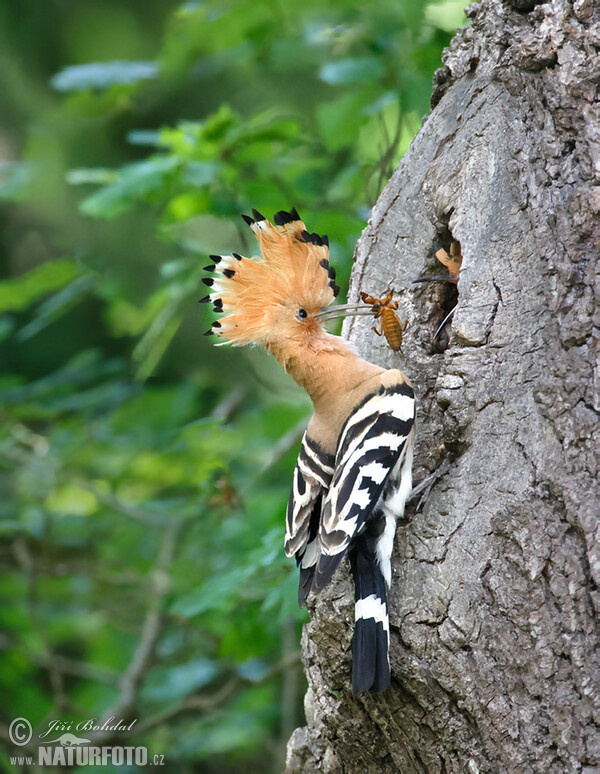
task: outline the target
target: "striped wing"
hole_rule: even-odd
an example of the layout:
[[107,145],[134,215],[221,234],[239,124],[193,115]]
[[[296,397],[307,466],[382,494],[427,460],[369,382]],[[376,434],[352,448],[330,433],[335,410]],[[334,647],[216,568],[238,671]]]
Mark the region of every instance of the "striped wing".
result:
[[408,439],[414,424],[415,404],[412,387],[407,383],[400,383],[389,387],[382,386],[379,391],[366,397],[350,416],[342,430],[335,461],[335,470],[328,494],[323,504],[318,540],[320,554],[312,583],[312,591],[316,593],[327,584],[354,536],[359,533],[373,512],[392,472],[398,471],[406,453]]
[[320,557],[318,538],[321,516],[322,503],[332,480],[334,457],[322,451],[321,447],[305,433],[303,437],[293,480],[286,516],[285,551],[288,557],[295,556],[300,569],[299,603],[302,606],[311,587],[317,561]]

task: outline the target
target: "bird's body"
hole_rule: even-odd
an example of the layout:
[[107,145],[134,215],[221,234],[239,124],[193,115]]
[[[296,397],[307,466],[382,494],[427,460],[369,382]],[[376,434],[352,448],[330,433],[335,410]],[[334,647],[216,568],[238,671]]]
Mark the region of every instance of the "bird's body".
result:
[[[235,255],[224,259],[223,278],[206,283],[216,288],[210,298],[219,312],[230,313],[216,325],[216,332],[236,344],[261,343],[309,394],[315,408],[302,441],[287,511],[285,547],[286,555],[295,557],[300,569],[299,604],[304,605],[309,594],[316,594],[328,583],[343,557],[348,554],[355,585],[355,629],[353,641],[353,691],[383,690],[389,685],[389,624],[385,587],[391,583],[391,558],[396,522],[410,493],[415,409],[414,394],[406,377],[400,370],[386,370],[359,357],[346,341],[323,330],[319,316],[335,296],[335,274],[329,265],[327,238],[307,233],[295,210],[276,214],[274,227],[254,210],[255,220],[247,219],[258,238],[264,258],[255,261]],[[271,288],[259,284],[270,279]],[[255,284],[251,283],[252,271],[257,275]]]

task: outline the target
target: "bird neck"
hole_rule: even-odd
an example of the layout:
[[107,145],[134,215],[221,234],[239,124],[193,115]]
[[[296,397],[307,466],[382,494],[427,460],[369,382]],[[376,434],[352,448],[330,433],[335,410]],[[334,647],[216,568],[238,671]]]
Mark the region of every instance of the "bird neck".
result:
[[349,391],[383,369],[362,359],[354,352],[346,341],[323,331],[320,335],[304,342],[288,341],[270,344],[267,348],[294,379],[308,394],[314,405],[316,413],[328,410],[334,405]]

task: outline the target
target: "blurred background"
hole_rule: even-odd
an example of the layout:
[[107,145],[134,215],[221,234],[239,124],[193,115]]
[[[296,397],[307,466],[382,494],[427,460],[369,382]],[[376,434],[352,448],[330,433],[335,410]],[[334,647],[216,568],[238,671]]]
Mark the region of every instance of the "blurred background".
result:
[[[259,351],[216,348],[202,335],[213,319],[200,281],[208,252],[254,252],[254,238],[238,215],[255,207],[267,215],[296,205],[311,231],[327,233],[344,298],[354,246],[374,202],[428,111],[432,75],[456,27],[463,24],[463,1],[382,0],[378,3],[252,0],[158,1],[0,0],[0,649],[0,722],[3,736],[13,717],[23,716],[40,730],[52,719],[124,718],[135,723],[126,741],[164,755],[168,772],[282,772],[287,738],[304,721],[299,639],[305,613],[297,609],[296,567],[283,554],[284,515],[298,443],[311,408],[303,394]],[[5,740],[0,769],[10,771],[14,747]],[[123,737],[103,735],[107,745]]]

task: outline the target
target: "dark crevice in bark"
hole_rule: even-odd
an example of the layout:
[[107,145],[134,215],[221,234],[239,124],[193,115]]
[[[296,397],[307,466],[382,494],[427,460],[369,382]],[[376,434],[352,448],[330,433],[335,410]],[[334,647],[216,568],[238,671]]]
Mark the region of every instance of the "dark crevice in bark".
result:
[[531,12],[536,6],[541,4],[547,0],[505,0],[506,4],[512,6],[518,11],[525,14]]
[[[448,348],[451,334],[451,317],[458,304],[458,286],[451,282],[434,281],[422,283],[416,286],[414,292],[423,305],[430,309],[427,323],[430,343],[429,350],[430,355],[441,354]],[[452,212],[452,207],[449,212],[440,217],[431,251],[422,274],[423,279],[430,277],[445,277],[449,272],[436,257],[435,253],[441,248],[449,254],[452,244],[456,241],[447,225]]]

